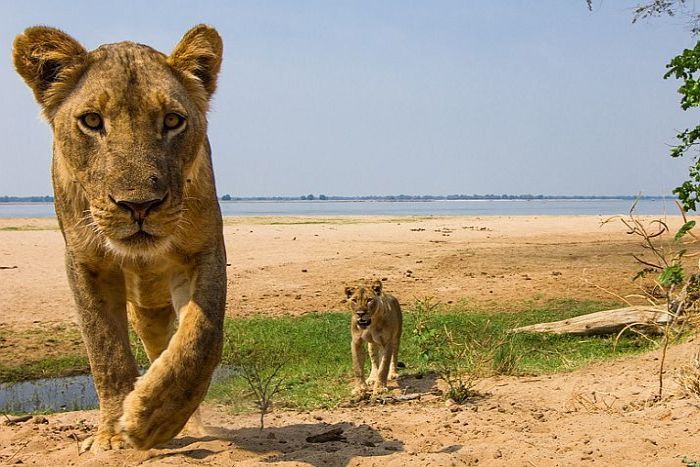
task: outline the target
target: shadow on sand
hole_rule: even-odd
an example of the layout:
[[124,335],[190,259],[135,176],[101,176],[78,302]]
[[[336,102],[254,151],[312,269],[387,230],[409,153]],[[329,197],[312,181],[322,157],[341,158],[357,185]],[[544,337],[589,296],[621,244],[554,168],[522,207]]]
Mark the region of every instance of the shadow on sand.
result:
[[[309,424],[295,424],[279,427],[268,427],[261,431],[257,428],[249,428],[229,429],[213,427],[207,427],[208,435],[203,437],[184,437],[176,439],[164,446],[175,451],[150,456],[150,460],[183,456],[191,459],[204,460],[210,456],[241,449],[256,453],[264,456],[261,462],[286,462],[293,461],[307,463],[314,466],[347,465],[354,457],[364,457],[385,456],[404,449],[401,441],[384,439],[378,431],[366,424],[358,425],[351,423],[328,424],[322,422]],[[307,441],[308,437],[327,432],[337,428],[342,428],[342,436],[334,441],[315,443]],[[217,449],[200,447],[184,449],[191,445],[215,440],[229,442]]]

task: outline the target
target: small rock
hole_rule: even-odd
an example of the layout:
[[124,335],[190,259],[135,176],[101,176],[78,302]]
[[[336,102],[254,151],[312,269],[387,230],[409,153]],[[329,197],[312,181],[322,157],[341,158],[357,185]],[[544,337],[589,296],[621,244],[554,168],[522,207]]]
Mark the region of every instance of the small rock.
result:
[[33,423],[36,424],[48,424],[49,422],[49,421],[46,417],[42,416],[36,416],[35,418],[34,416]]

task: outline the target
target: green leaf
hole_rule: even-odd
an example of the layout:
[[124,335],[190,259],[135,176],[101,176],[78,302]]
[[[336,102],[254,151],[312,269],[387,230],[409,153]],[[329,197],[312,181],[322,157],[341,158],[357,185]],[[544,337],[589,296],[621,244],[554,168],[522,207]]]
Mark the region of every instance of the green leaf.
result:
[[666,267],[659,276],[659,281],[663,286],[668,287],[681,284],[684,279],[682,266],[680,264],[677,264]]
[[679,229],[674,238],[675,240],[679,240],[695,227],[696,223],[696,221],[692,220],[687,222]]

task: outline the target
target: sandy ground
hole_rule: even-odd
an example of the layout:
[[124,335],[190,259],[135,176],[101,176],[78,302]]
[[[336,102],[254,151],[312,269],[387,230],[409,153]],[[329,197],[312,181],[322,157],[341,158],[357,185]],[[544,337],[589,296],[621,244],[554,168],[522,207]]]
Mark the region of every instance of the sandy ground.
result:
[[[659,402],[649,402],[657,386],[657,353],[587,367],[574,373],[542,377],[489,379],[480,384],[485,397],[455,413],[435,396],[393,405],[356,407],[306,413],[278,412],[268,416],[268,429],[258,432],[256,415],[232,416],[220,407],[206,406],[204,414],[209,434],[203,437],[180,437],[164,447],[143,453],[131,450],[78,457],[76,441],[95,428],[96,411],[49,415],[46,422],[0,426],[0,462],[45,465],[255,465],[272,462],[287,465],[577,465],[588,463],[603,465],[681,465],[683,455],[699,460],[700,400],[678,397],[672,377],[697,349],[695,342],[673,348],[669,361],[666,396]],[[228,219],[225,231],[230,266],[228,313],[232,316],[258,314],[293,314],[342,309],[342,287],[361,278],[385,278],[387,288],[407,304],[417,297],[431,296],[445,303],[465,301],[475,307],[514,311],[551,298],[611,299],[610,293],[625,294],[637,291],[628,279],[638,268],[629,254],[641,250],[617,223],[601,228],[599,217],[540,217],[303,219]],[[0,323],[6,330],[58,326],[74,321],[72,302],[63,271],[61,234],[51,220],[0,220],[0,292],[3,298]],[[336,426],[343,427],[345,440],[319,444],[307,442],[306,437]],[[399,383],[406,392],[429,390],[432,381],[403,379]]]
[[[602,218],[590,216],[553,216],[523,217],[386,218],[228,218],[225,233],[229,267],[227,312],[231,316],[259,314],[294,314],[343,309],[343,287],[361,279],[380,278],[385,280],[385,287],[405,303],[428,296],[445,303],[465,301],[475,306],[516,311],[524,305],[553,298],[565,298],[615,300],[614,295],[638,292],[629,279],[640,268],[630,256],[641,251],[637,240],[626,234],[621,224],[600,225]],[[63,266],[63,240],[54,220],[0,219],[0,269],[0,282],[0,294],[3,298],[2,322],[5,326],[18,327],[75,320],[72,301]]]

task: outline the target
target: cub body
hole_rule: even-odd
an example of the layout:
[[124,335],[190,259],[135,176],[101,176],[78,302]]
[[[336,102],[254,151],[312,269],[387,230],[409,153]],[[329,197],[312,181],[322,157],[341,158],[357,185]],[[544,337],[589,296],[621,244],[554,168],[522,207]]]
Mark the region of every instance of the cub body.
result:
[[[351,323],[351,332],[352,342],[351,346],[354,378],[354,394],[363,394],[367,389],[367,384],[372,385],[372,392],[376,395],[387,389],[387,380],[397,378],[398,355],[402,331],[402,312],[398,301],[393,295],[383,292],[382,283],[376,280],[371,287],[362,286],[348,287],[344,290],[352,312]],[[366,381],[364,375],[364,364],[366,356],[365,344],[367,344],[371,362],[371,372]]]

